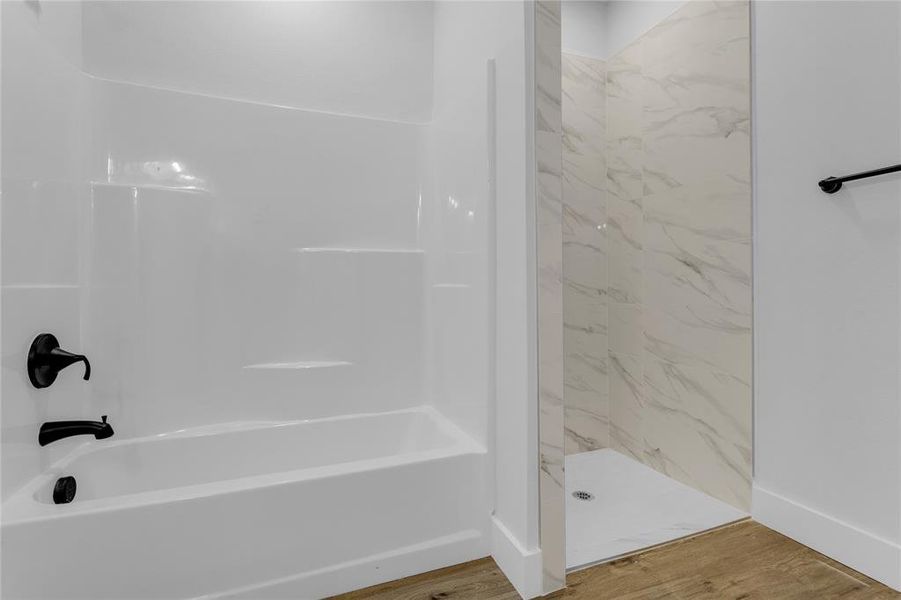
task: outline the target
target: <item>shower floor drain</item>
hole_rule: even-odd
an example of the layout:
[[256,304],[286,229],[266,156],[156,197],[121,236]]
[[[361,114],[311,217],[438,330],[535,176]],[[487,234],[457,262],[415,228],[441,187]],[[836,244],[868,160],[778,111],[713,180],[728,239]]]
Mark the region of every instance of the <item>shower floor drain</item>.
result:
[[581,490],[572,492],[572,496],[577,499],[584,501],[590,501],[594,499],[594,495],[587,491]]

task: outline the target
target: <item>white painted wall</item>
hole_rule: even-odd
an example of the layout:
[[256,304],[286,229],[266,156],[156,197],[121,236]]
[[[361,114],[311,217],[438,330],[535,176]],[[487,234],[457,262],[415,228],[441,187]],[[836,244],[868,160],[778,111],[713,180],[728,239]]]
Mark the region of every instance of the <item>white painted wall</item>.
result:
[[686,0],[607,0],[606,5],[606,41],[607,57],[614,55],[675,11],[684,4]]
[[566,0],[561,3],[561,41],[562,51],[566,53],[603,59],[608,56],[606,15],[608,2],[601,0]]
[[686,0],[563,0],[561,7],[562,33],[562,48],[563,52],[596,58],[605,60],[614,55],[662,20],[677,10]]
[[85,37],[85,70],[100,77],[224,97],[319,110],[418,121],[429,120],[432,88],[432,2],[351,1],[271,2],[248,1],[226,2],[113,2],[85,2],[84,23],[91,35]]
[[897,2],[848,2],[759,2],[754,5],[754,77],[756,161],[756,293],[755,488],[752,514],[764,523],[894,587],[901,588],[901,394],[899,387],[901,299],[901,178],[895,175],[848,184],[834,196],[822,193],[815,184],[820,178],[901,163],[901,4]]

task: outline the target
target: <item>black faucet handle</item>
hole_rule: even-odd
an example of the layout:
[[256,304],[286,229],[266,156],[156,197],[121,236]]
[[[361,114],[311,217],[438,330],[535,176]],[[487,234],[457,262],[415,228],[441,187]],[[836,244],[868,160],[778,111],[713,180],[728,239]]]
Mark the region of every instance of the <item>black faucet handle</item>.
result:
[[90,380],[91,366],[86,356],[69,352],[61,349],[55,336],[45,333],[37,336],[32,343],[28,356],[27,369],[30,381],[37,388],[45,388],[52,384],[61,370],[76,362],[83,362],[85,366],[83,380]]
[[49,363],[57,372],[76,362],[83,362],[85,367],[83,380],[90,380],[91,366],[86,356],[72,353],[58,348],[51,350]]

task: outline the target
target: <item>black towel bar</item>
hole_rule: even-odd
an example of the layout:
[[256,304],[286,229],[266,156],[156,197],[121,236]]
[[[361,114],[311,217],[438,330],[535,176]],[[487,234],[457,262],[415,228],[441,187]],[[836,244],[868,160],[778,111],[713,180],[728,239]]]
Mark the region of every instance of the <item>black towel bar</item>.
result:
[[827,193],[832,194],[840,190],[844,182],[867,178],[897,172],[901,172],[901,163],[883,168],[854,174],[842,177],[828,177],[818,182],[818,184],[822,191]]

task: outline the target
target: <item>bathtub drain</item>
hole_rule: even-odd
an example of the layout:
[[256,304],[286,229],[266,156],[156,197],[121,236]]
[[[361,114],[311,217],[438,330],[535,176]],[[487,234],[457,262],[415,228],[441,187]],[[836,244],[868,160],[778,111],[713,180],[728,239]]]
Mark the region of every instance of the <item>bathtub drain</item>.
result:
[[594,495],[587,491],[581,490],[572,492],[572,496],[577,499],[584,501],[590,501],[594,499]]
[[64,476],[57,480],[54,487],[52,497],[55,504],[63,504],[72,502],[75,496],[76,490],[76,481],[74,477],[70,476]]

